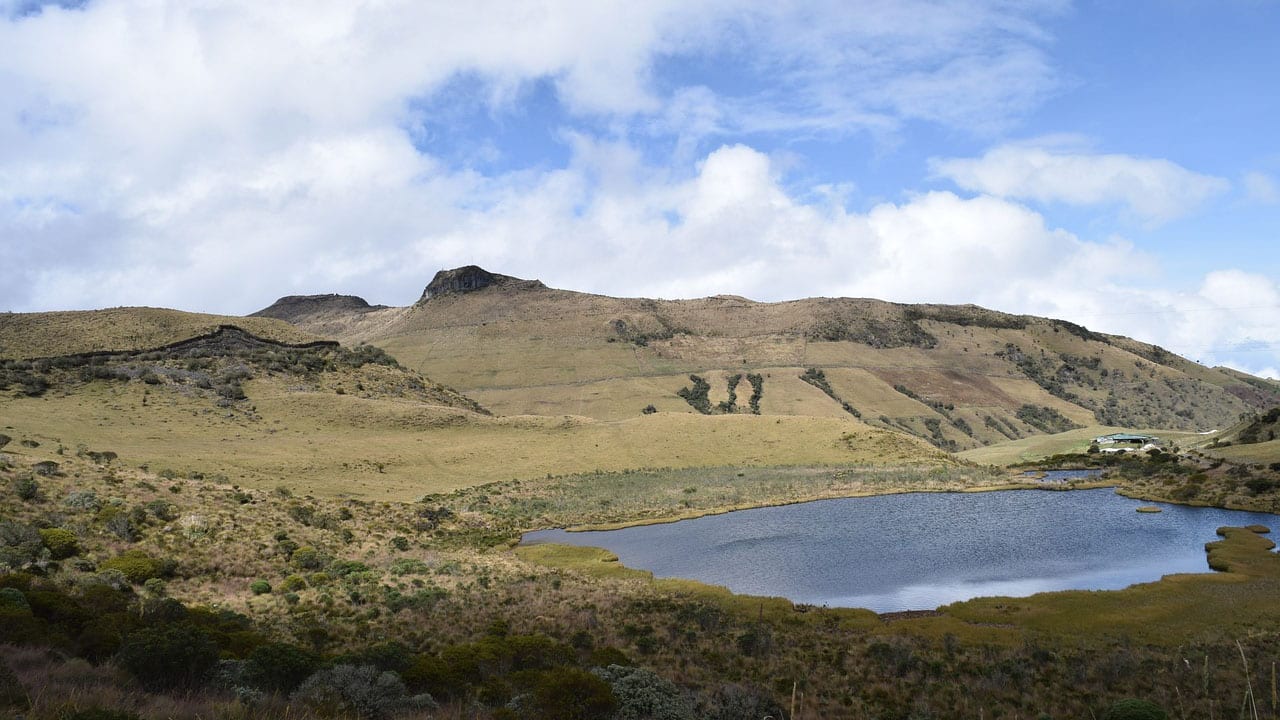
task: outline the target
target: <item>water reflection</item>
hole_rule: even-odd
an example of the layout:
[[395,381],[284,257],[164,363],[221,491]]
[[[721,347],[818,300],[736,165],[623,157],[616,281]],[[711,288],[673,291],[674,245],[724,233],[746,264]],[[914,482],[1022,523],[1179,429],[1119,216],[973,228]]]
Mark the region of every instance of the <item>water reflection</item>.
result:
[[1203,546],[1221,525],[1276,524],[1276,515],[1167,505],[1160,514],[1137,514],[1138,502],[1102,489],[1070,492],[1021,491],[969,494],[914,494],[832,500],[743,511],[668,524],[604,532],[572,533],[556,530],[528,534],[525,542],[555,542],[608,548],[630,567],[649,570],[659,577],[682,577],[725,586],[739,593],[785,597],[814,605],[865,607],[882,612],[932,608],[967,598],[996,595],[1024,596],[1044,591],[1070,589],[1115,589],[1178,572],[1208,572]]

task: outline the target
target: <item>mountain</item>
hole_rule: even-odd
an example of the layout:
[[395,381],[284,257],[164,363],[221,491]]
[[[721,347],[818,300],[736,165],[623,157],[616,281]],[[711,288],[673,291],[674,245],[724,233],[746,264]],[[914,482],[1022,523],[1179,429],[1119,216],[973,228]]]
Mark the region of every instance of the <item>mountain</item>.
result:
[[303,330],[348,342],[367,342],[383,348],[406,365],[450,384],[498,414],[581,415],[606,420],[634,417],[648,407],[665,412],[856,418],[873,426],[910,433],[946,450],[959,450],[1092,425],[1201,431],[1228,426],[1245,414],[1280,403],[1280,387],[1229,369],[1206,368],[1152,344],[1092,331],[1066,321],[1003,313],[974,306],[910,305],[867,299],[819,298],[765,304],[730,295],[687,300],[619,298],[562,290],[469,266],[439,272],[413,306],[373,308],[359,299],[325,296],[304,305],[288,297],[254,315],[284,319]]

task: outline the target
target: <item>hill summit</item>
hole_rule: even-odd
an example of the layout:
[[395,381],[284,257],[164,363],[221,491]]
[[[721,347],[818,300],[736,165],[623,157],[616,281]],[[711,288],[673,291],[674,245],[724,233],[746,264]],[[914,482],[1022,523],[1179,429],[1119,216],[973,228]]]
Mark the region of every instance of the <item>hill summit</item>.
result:
[[438,271],[425,289],[419,301],[421,303],[442,296],[474,292],[494,285],[524,288],[541,288],[545,287],[539,280],[524,280],[519,278],[489,272],[476,265],[469,265],[458,268]]

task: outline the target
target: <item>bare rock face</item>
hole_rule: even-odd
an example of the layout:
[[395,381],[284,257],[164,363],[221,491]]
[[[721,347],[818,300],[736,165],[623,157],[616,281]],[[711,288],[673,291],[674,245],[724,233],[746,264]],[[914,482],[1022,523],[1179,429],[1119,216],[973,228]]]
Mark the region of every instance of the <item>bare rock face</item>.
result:
[[542,283],[489,272],[475,265],[469,265],[449,270],[438,271],[427,286],[419,302],[423,302],[440,296],[461,294],[479,291],[491,286],[543,288]]

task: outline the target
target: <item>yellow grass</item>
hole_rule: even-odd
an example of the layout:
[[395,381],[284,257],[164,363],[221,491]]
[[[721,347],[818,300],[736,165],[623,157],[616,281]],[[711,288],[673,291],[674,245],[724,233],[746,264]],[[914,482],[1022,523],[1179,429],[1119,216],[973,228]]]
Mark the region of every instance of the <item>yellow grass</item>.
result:
[[265,339],[291,343],[311,342],[320,338],[282,321],[265,318],[247,318],[212,315],[157,308],[114,308],[101,310],[34,313],[26,314],[0,313],[0,359],[46,357],[95,351],[151,349],[210,332],[224,324],[235,325]]
[[245,486],[270,488],[282,484],[301,492],[399,500],[500,480],[647,467],[697,467],[938,462],[945,458],[924,443],[851,420],[832,418],[691,415],[686,413],[661,413],[613,422],[574,416],[489,418],[458,410],[391,398],[375,399],[291,389],[286,379],[246,382],[249,412],[216,408],[207,396],[187,396],[169,386],[94,383],[66,396],[53,391],[42,398],[15,398],[3,401],[4,423],[19,426],[45,441],[71,447],[84,443],[96,450],[110,450],[157,468],[222,475]]
[[1053,455],[1086,452],[1092,439],[1101,435],[1122,432],[1128,432],[1152,435],[1167,443],[1183,446],[1202,436],[1190,432],[1156,429],[1141,429],[1095,425],[1050,435],[1038,435],[964,451],[958,454],[962,459],[981,464],[1002,465],[1036,461]]
[[1226,447],[1212,448],[1205,447],[1201,450],[1207,454],[1223,458],[1234,462],[1257,463],[1268,463],[1280,462],[1280,439],[1260,443],[1248,444],[1235,444]]

